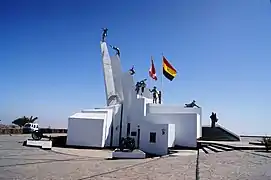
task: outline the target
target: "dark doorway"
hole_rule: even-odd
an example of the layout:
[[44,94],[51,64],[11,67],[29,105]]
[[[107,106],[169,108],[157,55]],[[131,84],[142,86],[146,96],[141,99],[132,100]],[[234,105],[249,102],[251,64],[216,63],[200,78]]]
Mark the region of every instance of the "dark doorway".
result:
[[128,123],[127,124],[127,137],[130,136],[130,132],[131,128],[130,125],[132,124]]
[[139,146],[140,142],[140,129],[138,128],[137,141],[138,149],[140,148],[140,144]]

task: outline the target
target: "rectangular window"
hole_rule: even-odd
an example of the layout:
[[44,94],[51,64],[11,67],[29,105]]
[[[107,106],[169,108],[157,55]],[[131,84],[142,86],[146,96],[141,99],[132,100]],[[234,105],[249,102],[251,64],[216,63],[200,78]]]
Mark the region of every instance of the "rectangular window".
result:
[[154,132],[150,132],[150,141],[149,139],[150,143],[156,143],[156,133]]
[[131,136],[137,136],[137,132],[136,131],[132,131],[131,134]]

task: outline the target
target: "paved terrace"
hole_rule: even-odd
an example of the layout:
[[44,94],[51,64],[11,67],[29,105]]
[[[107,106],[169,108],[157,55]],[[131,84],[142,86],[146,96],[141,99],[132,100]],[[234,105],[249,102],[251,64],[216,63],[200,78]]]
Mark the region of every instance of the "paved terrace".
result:
[[67,180],[71,179],[76,180],[90,179],[97,180],[104,180],[115,179],[126,180],[130,179],[139,180],[175,180],[190,179],[188,180],[199,179],[203,180],[212,179],[216,180],[221,179],[240,180],[244,179],[251,180],[264,180],[271,179],[271,154],[267,154],[262,152],[242,151],[232,151],[212,152],[208,154],[200,151],[197,164],[197,151],[181,151],[171,156],[166,157],[140,160],[105,160],[110,156],[110,152],[106,150],[93,150],[73,149],[53,148],[52,151],[45,151],[37,148],[23,147],[22,142],[30,136],[28,135],[0,135],[0,180],[7,180],[15,179],[22,180],[26,179],[45,180],[57,180],[62,179]]

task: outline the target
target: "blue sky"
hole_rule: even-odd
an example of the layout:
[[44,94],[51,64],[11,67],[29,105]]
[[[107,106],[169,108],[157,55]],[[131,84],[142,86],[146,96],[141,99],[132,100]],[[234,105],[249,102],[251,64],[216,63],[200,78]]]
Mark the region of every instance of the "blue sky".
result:
[[[270,69],[271,65],[271,5],[269,0],[177,0],[165,1],[159,0],[147,1],[143,0],[133,1],[118,0],[112,1],[94,1],[82,0],[78,1],[60,0],[35,1],[31,0],[2,0],[0,5],[0,118],[4,123],[9,123],[17,117],[34,115],[39,117],[39,122],[42,126],[61,127],[67,127],[67,117],[82,109],[104,106],[105,100],[100,51],[100,42],[101,27],[109,27],[107,42],[121,48],[123,69],[128,69],[134,64],[137,72],[136,79],[142,79],[148,76],[148,70],[150,66],[150,56],[154,56],[154,62],[160,79],[161,53],[163,53],[178,71],[177,77],[171,82],[163,79],[163,89],[164,103],[177,104],[183,104],[195,99],[199,105],[203,107],[203,124],[210,124],[209,116],[212,111],[217,112],[220,123],[236,133],[247,134],[271,134],[271,120],[268,113],[271,99]],[[150,83],[161,87],[160,81]]]

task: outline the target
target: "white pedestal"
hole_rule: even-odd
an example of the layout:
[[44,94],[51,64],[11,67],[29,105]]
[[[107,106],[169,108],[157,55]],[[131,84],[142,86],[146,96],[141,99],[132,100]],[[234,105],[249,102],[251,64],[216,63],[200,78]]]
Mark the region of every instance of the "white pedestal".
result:
[[48,141],[47,139],[47,141],[39,140],[40,141],[32,140],[27,140],[26,142],[26,146],[38,147],[43,149],[50,150],[52,147],[52,141]]
[[116,150],[112,152],[112,158],[117,159],[143,159],[147,156],[146,155],[143,151],[139,150],[135,150],[131,152],[124,152],[117,150]]

